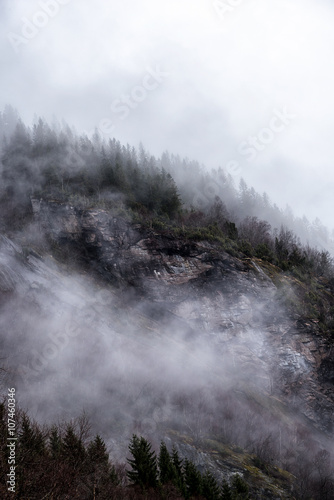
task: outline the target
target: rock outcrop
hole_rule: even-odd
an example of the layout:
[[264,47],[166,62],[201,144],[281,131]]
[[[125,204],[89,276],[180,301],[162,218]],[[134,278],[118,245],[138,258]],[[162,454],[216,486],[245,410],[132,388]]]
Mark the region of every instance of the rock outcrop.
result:
[[252,374],[252,383],[261,387],[268,394],[279,398],[300,413],[318,429],[329,434],[333,433],[334,374],[333,347],[319,334],[316,322],[308,322],[298,316],[290,316],[279,298],[278,290],[260,260],[242,259],[230,256],[214,244],[190,241],[145,229],[105,210],[80,210],[73,206],[55,201],[32,200],[35,218],[41,229],[54,243],[71,246],[84,262],[92,266],[107,280],[124,290],[130,286],[138,291],[138,296],[146,298],[152,306],[148,310],[153,320],[172,321],[186,329],[190,335],[206,336],[221,349],[230,352],[231,358],[237,359],[239,367],[246,366],[247,379]]

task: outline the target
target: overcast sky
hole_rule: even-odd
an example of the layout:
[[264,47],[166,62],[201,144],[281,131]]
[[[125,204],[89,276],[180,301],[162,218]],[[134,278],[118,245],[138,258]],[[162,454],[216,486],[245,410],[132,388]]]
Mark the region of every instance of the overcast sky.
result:
[[16,107],[26,122],[31,123],[35,113],[49,119],[54,115],[65,120],[79,131],[91,132],[97,125],[105,137],[115,137],[122,142],[137,146],[140,140],[154,154],[159,155],[165,150],[198,160],[210,167],[226,167],[238,181],[241,175],[260,192],[266,190],[271,199],[283,207],[288,203],[297,215],[306,214],[311,220],[317,216],[332,229],[334,178],[333,160],[334,154],[334,73],[332,63],[334,44],[334,4],[325,0],[54,0],[0,0],[1,51],[0,106],[9,103]]

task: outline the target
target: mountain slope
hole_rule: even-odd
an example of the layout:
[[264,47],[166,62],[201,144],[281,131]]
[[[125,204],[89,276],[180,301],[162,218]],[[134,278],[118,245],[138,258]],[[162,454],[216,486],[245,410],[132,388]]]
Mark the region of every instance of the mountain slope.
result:
[[[243,473],[253,486],[254,498],[262,498],[259,492],[270,479],[258,479],[258,494],[255,486],[260,464],[278,465],[296,475],[295,488],[315,480],[311,472],[319,452],[332,446],[332,411],[334,395],[330,339],[325,338],[317,320],[309,318],[298,310],[298,298],[303,296],[305,286],[292,275],[260,259],[229,255],[216,243],[173,236],[132,223],[111,211],[78,209],[65,203],[33,200],[36,229],[42,248],[20,247],[3,237],[1,254],[2,326],[8,383],[17,385],[20,403],[42,419],[54,419],[57,415],[72,419],[84,408],[94,423],[94,427],[105,434],[116,458],[124,460],[126,443],[133,432],[143,433],[156,442],[160,439],[172,438],[182,452],[200,466],[202,453],[224,446],[225,460],[207,458],[217,477],[230,477],[231,469]],[[61,265],[51,257],[38,255],[47,240],[52,251],[64,260]],[[247,458],[242,449],[255,454],[259,463]],[[233,446],[237,447],[241,459],[236,467]],[[291,477],[285,495],[275,492],[282,498],[290,498]],[[318,286],[328,294],[329,285],[320,281]],[[189,448],[183,448],[185,435]],[[70,271],[75,262],[76,272]]]

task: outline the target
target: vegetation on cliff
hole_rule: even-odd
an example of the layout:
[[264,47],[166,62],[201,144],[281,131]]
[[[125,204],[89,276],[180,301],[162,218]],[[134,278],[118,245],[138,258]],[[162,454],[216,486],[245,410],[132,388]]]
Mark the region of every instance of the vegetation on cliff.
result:
[[[219,169],[209,173],[196,163],[165,153],[158,159],[150,156],[141,145],[138,150],[120,144],[117,140],[104,141],[96,134],[91,138],[76,135],[66,124],[49,126],[41,119],[37,119],[32,130],[25,126],[13,109],[7,107],[0,117],[1,141],[1,174],[0,203],[2,231],[10,235],[33,226],[31,199],[51,200],[82,213],[90,209],[102,209],[125,220],[153,239],[163,237],[186,245],[190,242],[209,242],[206,260],[208,267],[220,259],[223,251],[233,256],[233,263],[247,274],[251,270],[265,274],[276,286],[276,299],[285,305],[293,320],[302,322],[327,339],[334,340],[334,275],[330,236],[318,220],[311,224],[305,219],[298,219],[270,204],[267,196],[258,194],[242,181],[237,190],[230,175]],[[110,463],[105,443],[99,435],[92,439],[84,435],[84,428],[68,423],[58,426],[41,426],[32,422],[23,412],[19,418],[18,465],[18,486],[20,496],[37,497],[41,492],[39,483],[46,482],[45,497],[64,495],[74,498],[247,498],[249,493],[260,496],[253,484],[255,477],[263,489],[263,475],[274,483],[271,492],[275,496],[276,478],[288,497],[292,483],[301,499],[306,493],[311,498],[329,498],[333,491],[333,479],[328,451],[309,439],[308,427],[290,422],[285,408],[277,419],[276,397],[254,398],[239,384],[237,397],[232,391],[212,392],[210,402],[201,391],[176,394],[173,404],[179,409],[178,419],[168,421],[173,433],[187,428],[201,448],[213,446],[221,458],[237,464],[236,454],[242,457],[242,470],[248,471],[247,486],[240,477],[220,485],[210,473],[200,473],[190,459],[184,459],[183,464],[175,451],[171,455],[163,443],[158,454],[156,444],[134,435],[130,445],[131,456],[127,475],[123,465]],[[2,466],[5,471],[5,412],[2,406]],[[282,456],[281,420],[287,421],[285,441],[286,453]],[[271,426],[269,435],[263,435],[262,427],[268,420]],[[283,464],[290,474],[278,469],[274,463]],[[240,401],[248,398],[245,407]],[[243,435],[239,429],[248,429]],[[59,244],[60,255],[64,248]]]

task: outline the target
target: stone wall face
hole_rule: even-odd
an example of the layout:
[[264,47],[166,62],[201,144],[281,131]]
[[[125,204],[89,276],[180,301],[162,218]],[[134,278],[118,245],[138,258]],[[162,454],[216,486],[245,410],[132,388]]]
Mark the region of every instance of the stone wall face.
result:
[[233,370],[247,373],[246,383],[262,390],[264,394],[279,398],[293,408],[297,409],[319,429],[331,435],[334,398],[334,364],[331,347],[323,337],[319,335],[316,322],[307,322],[301,317],[289,315],[278,298],[276,286],[258,262],[247,259],[242,260],[231,256],[207,242],[196,243],[174,238],[146,230],[104,210],[79,210],[70,205],[57,202],[32,200],[35,217],[42,231],[52,240],[58,243],[72,243],[87,263],[94,263],[94,268],[108,281],[123,289],[130,285],[135,289],[139,299],[143,297],[151,302],[152,316],[159,321],[159,315],[185,327],[192,336],[202,335],[224,352],[228,352],[235,362]]

